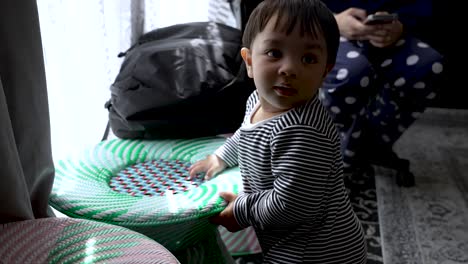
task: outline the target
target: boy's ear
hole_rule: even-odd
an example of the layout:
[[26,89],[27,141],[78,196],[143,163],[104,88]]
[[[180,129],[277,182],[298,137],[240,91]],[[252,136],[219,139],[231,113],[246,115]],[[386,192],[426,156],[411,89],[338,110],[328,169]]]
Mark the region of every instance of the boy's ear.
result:
[[240,52],[241,52],[241,55],[245,63],[247,71],[248,76],[251,78],[253,78],[252,64],[252,60],[251,53],[250,49],[243,47]]
[[333,69],[334,65],[335,64],[328,64],[327,63],[326,68],[322,77],[325,78],[328,73]]

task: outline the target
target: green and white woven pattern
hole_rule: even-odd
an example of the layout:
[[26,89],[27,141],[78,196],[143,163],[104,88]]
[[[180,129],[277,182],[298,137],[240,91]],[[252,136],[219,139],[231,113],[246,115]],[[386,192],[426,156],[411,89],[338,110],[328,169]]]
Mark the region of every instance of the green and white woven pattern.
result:
[[219,230],[221,238],[229,252],[234,256],[240,256],[261,253],[262,251],[256,235],[255,230],[251,226],[247,228],[237,232],[232,233],[222,226],[219,226],[218,230]]
[[160,140],[156,141],[140,140],[126,140],[116,139],[102,142],[93,148],[83,152],[80,156],[56,162],[56,176],[50,200],[50,204],[55,208],[65,214],[72,217],[96,220],[129,228],[153,238],[172,252],[179,252],[201,243],[206,245],[205,250],[211,254],[215,263],[223,263],[218,259],[222,255],[227,255],[227,250],[215,242],[220,238],[215,226],[209,223],[208,217],[222,211],[227,204],[218,196],[220,191],[238,192],[242,185],[239,169],[237,167],[226,170],[216,177],[184,192],[179,192],[175,194],[168,192],[163,196],[134,196],[114,191],[109,186],[111,178],[129,166],[154,160],[179,160],[192,163],[205,157],[224,143],[225,138],[219,137],[204,138],[181,140]]
[[0,263],[7,263],[71,263],[149,263],[172,264],[179,263],[175,256],[158,243],[139,233],[117,226],[87,220],[64,218],[46,218],[42,219],[22,221],[0,225]]

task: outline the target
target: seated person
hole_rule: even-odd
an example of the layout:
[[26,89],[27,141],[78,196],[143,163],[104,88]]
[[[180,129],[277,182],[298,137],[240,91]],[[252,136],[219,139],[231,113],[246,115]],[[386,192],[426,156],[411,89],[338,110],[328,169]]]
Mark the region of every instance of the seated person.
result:
[[[414,37],[413,31],[417,22],[431,15],[431,7],[424,1],[398,1],[386,0],[372,1],[358,0],[354,1],[324,0],[323,2],[334,12],[341,35],[336,64],[325,80],[320,93],[320,100],[332,115],[340,133],[345,170],[352,171],[364,164],[379,164],[379,161],[387,160],[394,144],[425,109],[436,95],[436,89],[433,85],[442,71],[442,56],[426,43]],[[372,25],[367,25],[365,21],[367,16],[375,13],[384,14],[397,12],[398,18],[392,22]]]

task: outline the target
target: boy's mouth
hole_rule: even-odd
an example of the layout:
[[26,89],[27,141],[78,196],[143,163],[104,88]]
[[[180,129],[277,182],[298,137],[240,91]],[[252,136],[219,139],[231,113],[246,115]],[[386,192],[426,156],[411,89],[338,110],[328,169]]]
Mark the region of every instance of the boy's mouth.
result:
[[273,86],[274,91],[279,95],[282,96],[292,96],[296,94],[297,94],[297,90],[289,86],[285,86],[281,85],[279,86]]

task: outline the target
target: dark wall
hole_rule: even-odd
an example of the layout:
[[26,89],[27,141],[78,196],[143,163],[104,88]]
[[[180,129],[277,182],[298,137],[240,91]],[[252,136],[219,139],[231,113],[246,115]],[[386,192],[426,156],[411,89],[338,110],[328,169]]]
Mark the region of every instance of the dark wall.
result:
[[468,79],[466,47],[465,40],[468,29],[466,29],[468,14],[461,14],[463,9],[460,5],[461,2],[457,2],[438,0],[433,0],[433,16],[431,21],[421,29],[421,37],[444,55],[445,59],[444,71],[441,80],[436,84],[440,90],[439,95],[433,102],[432,107],[463,109],[468,109],[468,88],[466,83],[462,79]]

